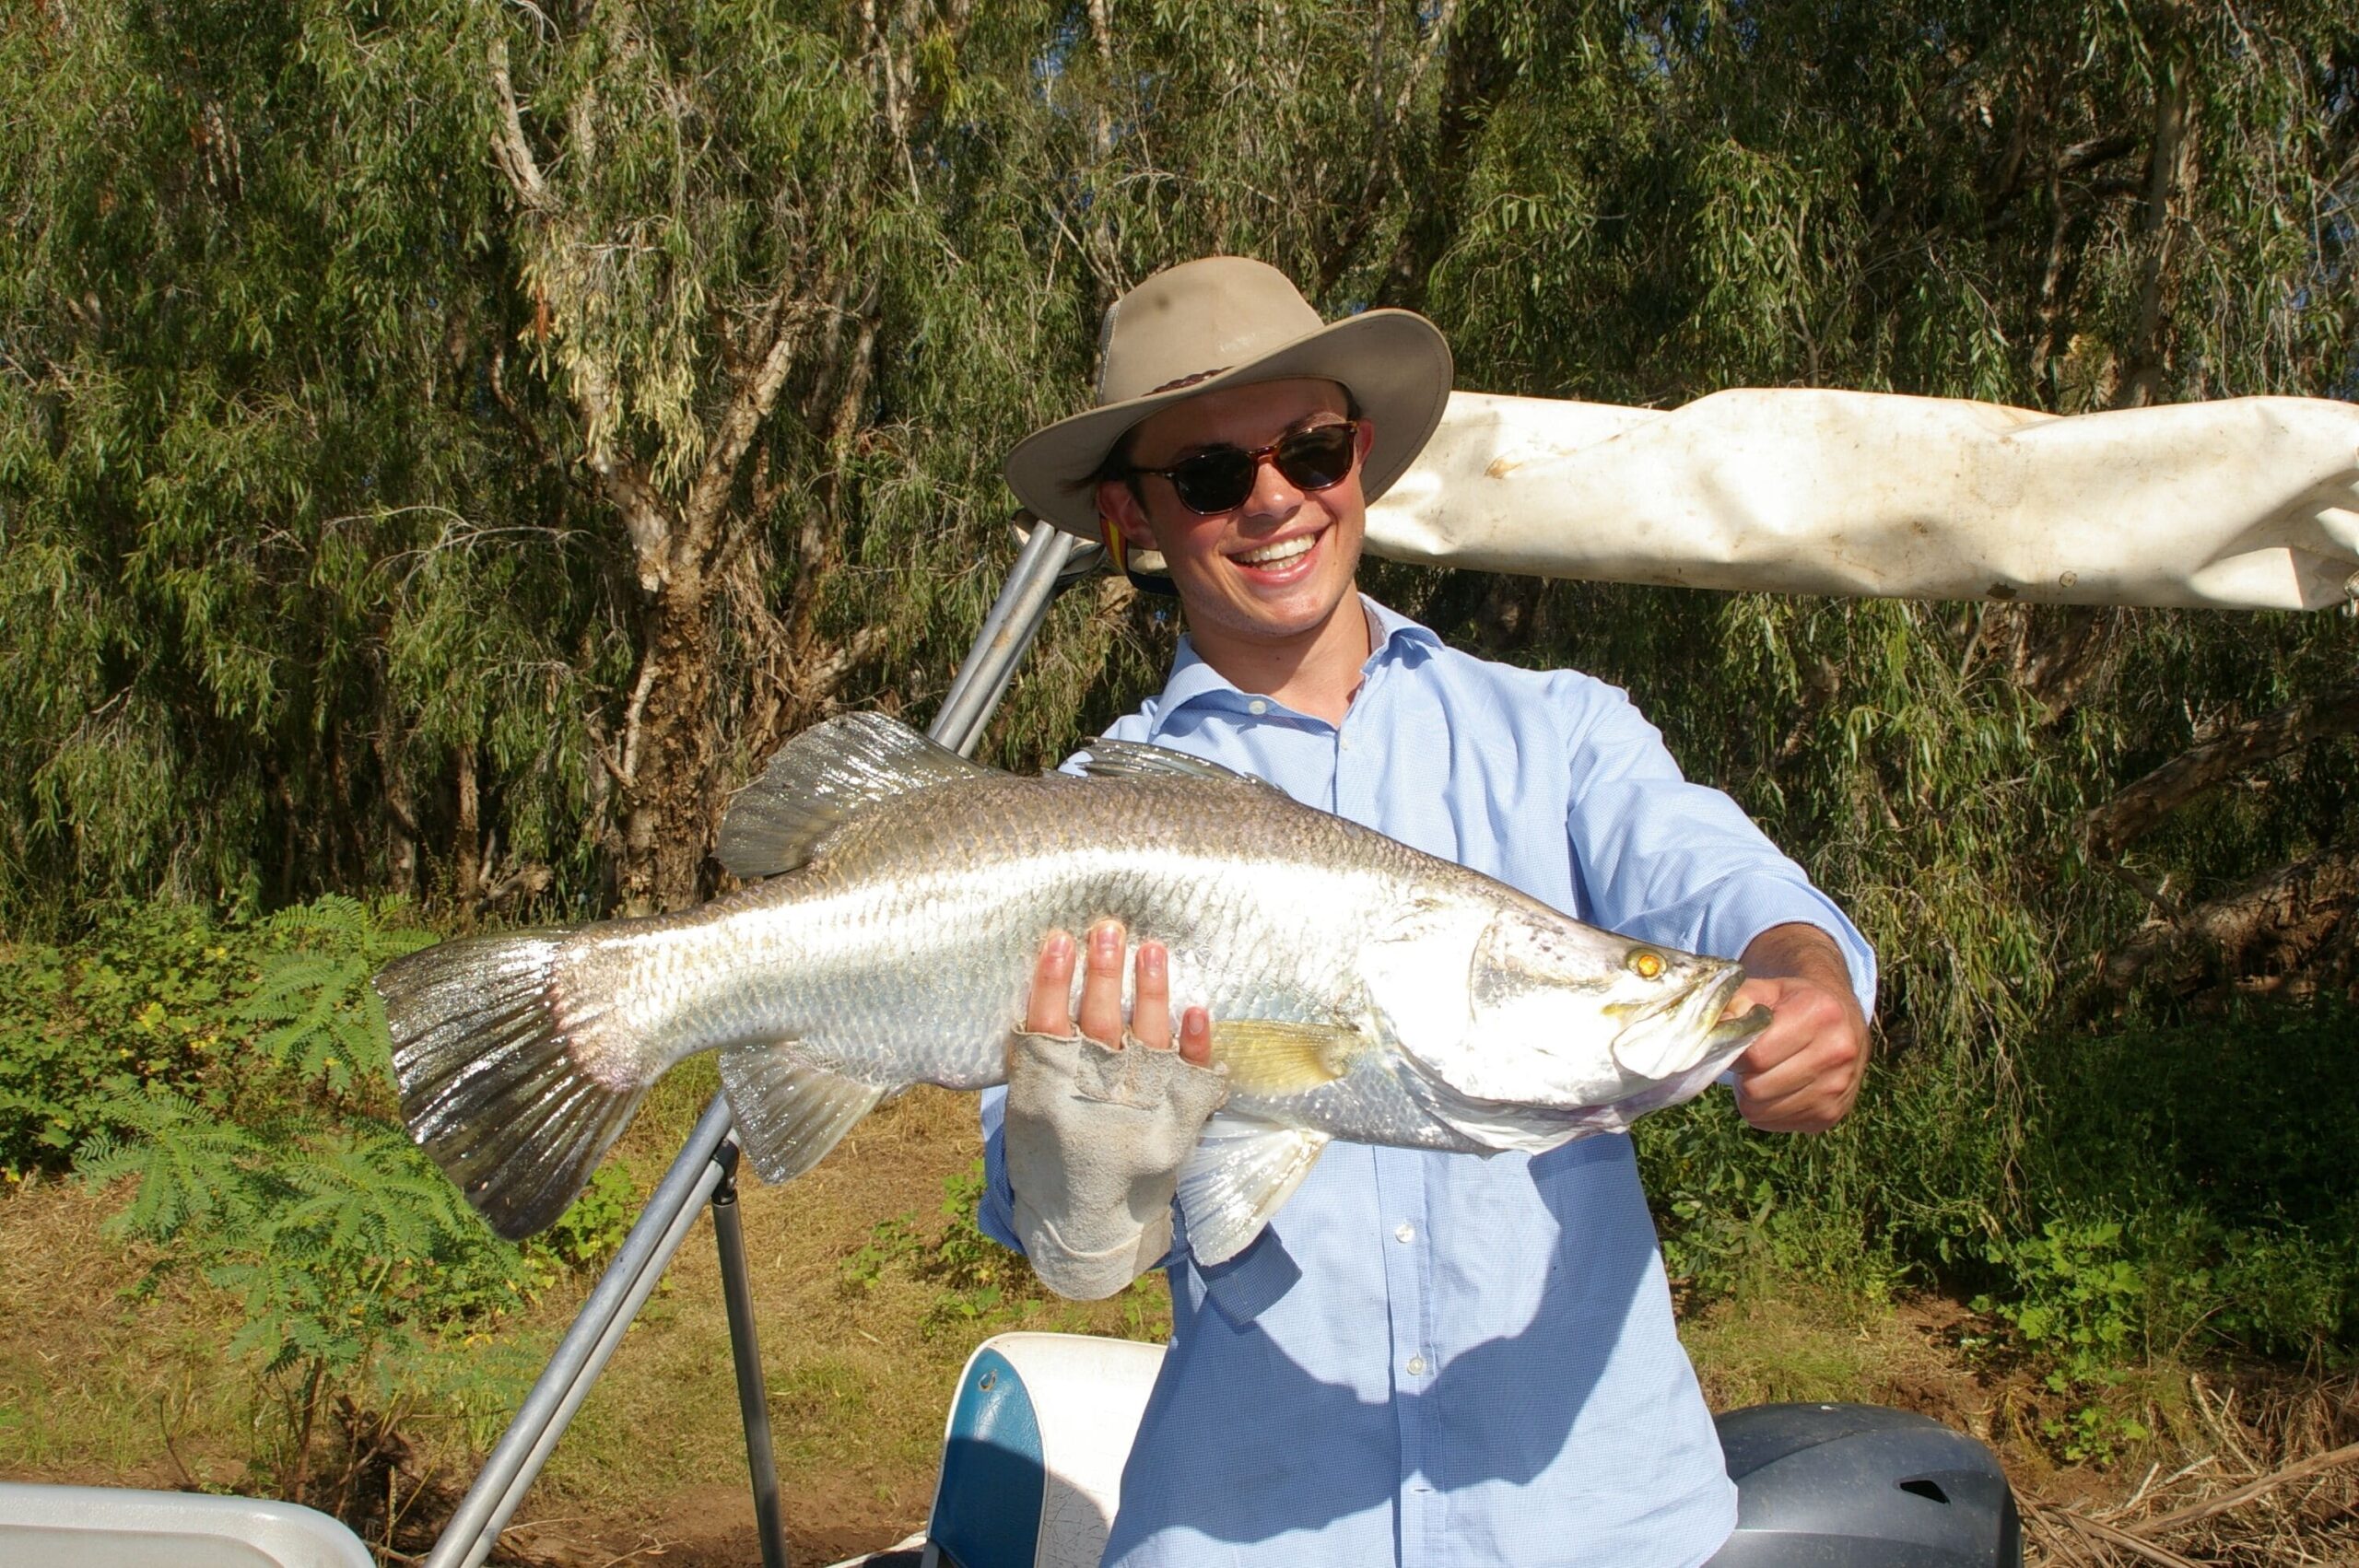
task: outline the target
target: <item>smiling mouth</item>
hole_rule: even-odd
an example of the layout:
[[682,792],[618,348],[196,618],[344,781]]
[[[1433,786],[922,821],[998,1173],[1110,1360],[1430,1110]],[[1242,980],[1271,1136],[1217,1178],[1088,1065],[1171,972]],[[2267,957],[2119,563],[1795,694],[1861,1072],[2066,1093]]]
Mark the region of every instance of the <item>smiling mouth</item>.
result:
[[1297,536],[1234,556],[1230,558],[1240,565],[1262,567],[1279,565],[1293,560],[1309,552],[1315,544],[1320,536],[1317,532]]

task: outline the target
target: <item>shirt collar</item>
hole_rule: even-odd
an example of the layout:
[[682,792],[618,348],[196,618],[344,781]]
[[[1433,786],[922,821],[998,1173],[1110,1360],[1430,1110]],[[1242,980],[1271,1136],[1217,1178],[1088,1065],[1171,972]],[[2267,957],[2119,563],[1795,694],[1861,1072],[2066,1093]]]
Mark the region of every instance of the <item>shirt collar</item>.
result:
[[[1193,703],[1205,702],[1224,708],[1240,708],[1252,699],[1198,655],[1191,638],[1181,635],[1171,672],[1160,697],[1158,720]],[[1359,600],[1370,624],[1372,650],[1363,666],[1363,681],[1376,674],[1380,666],[1404,659],[1414,647],[1439,649],[1443,645],[1435,632],[1362,594]]]

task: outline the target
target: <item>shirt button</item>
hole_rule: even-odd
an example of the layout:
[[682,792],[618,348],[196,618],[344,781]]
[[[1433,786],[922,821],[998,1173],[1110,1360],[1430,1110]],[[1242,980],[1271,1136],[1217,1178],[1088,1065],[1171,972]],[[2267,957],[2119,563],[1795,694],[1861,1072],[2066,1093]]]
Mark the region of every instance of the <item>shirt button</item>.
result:
[[1250,701],[1247,706],[1250,713],[1258,716],[1265,715],[1269,709],[1269,703],[1265,700],[1258,697]]
[[1398,1241],[1404,1244],[1412,1242],[1415,1236],[1415,1227],[1408,1223],[1403,1223],[1397,1226],[1394,1234]]
[[1421,1376],[1426,1372],[1427,1363],[1422,1354],[1412,1356],[1406,1364],[1406,1372],[1413,1376]]

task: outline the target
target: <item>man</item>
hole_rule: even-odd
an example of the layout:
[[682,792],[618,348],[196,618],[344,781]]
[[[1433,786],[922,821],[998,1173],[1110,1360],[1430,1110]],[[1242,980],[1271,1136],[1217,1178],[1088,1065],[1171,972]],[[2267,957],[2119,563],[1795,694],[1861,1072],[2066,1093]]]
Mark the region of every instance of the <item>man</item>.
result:
[[[1735,1508],[1710,1420],[1674,1331],[1666,1283],[1626,1136],[1593,1136],[1542,1155],[1482,1158],[1334,1143],[1254,1246],[1207,1270],[1169,1231],[1170,1178],[1210,1109],[1203,1011],[1170,995],[1162,952],[1108,925],[1043,944],[1004,1099],[986,1100],[990,1180],[982,1223],[1071,1293],[1107,1294],[1169,1250],[1175,1334],[1126,1469],[1109,1563],[1703,1563],[1728,1537]],[[1864,1059],[1874,961],[1851,924],[1719,792],[1688,784],[1621,692],[1577,673],[1519,671],[1462,656],[1356,591],[1364,509],[1405,470],[1438,422],[1451,378],[1447,346],[1420,316],[1377,310],[1326,325],[1280,273],[1252,261],[1215,257],[1168,269],[1132,290],[1109,312],[1097,407],[1031,436],[1008,459],[1010,485],[1039,515],[1071,531],[1162,556],[1188,626],[1168,685],[1111,733],[1200,755],[1513,884],[1585,920],[1663,943],[1743,959],[1749,977],[1739,1003],[1764,1002],[1775,1016],[1736,1068],[1738,1104],[1755,1127],[1823,1130],[1850,1109]],[[1077,1051],[1133,1073],[1119,1095],[1077,1091]]]

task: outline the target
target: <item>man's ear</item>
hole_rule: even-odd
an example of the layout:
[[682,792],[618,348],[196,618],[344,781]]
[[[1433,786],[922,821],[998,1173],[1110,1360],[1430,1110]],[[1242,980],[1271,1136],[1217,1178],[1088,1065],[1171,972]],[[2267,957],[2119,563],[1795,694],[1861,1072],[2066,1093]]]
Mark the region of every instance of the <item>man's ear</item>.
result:
[[1108,479],[1098,483],[1096,497],[1099,518],[1119,527],[1129,548],[1153,550],[1158,547],[1139,497],[1126,480]]

